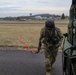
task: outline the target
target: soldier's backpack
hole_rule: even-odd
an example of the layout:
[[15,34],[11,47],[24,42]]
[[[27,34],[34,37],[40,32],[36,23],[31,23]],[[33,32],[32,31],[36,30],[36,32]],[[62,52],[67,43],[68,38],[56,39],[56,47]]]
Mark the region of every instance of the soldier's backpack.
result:
[[59,38],[57,34],[57,30],[56,32],[55,28],[53,28],[49,30],[48,31],[45,27],[44,39],[45,42],[51,44],[49,43],[56,44],[59,42]]

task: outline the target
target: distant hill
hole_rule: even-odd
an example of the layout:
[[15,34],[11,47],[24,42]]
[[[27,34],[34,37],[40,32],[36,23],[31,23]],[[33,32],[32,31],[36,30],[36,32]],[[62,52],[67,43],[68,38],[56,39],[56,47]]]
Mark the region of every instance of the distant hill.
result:
[[60,17],[60,15],[50,14],[38,14],[34,16],[36,16],[47,17]]
[[34,17],[38,16],[50,18],[49,17],[57,18],[58,17],[62,17],[60,15],[50,14],[37,14],[35,15],[24,16],[12,17],[8,17],[0,18],[2,20],[23,20],[30,19],[34,19]]

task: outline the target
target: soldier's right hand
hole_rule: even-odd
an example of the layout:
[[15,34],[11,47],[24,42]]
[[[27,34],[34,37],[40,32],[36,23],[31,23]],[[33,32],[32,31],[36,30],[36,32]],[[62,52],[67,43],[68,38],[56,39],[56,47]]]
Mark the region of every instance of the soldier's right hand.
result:
[[41,49],[41,47],[38,47],[38,49],[36,53],[39,53]]
[[38,50],[41,50],[41,47],[38,47]]

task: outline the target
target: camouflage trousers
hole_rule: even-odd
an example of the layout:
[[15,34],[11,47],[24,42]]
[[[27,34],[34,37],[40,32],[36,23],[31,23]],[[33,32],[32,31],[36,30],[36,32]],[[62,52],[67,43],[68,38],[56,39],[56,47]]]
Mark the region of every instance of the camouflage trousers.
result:
[[54,62],[55,62],[58,51],[58,47],[57,49],[51,50],[51,48],[48,48],[46,46],[44,51],[45,53],[45,60],[46,70],[47,72],[51,72],[51,69]]

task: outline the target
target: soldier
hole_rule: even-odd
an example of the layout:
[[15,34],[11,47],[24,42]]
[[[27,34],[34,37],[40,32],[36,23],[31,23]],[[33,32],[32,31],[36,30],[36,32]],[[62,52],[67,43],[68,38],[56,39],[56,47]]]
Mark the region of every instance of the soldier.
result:
[[59,28],[55,27],[54,21],[52,19],[48,19],[45,23],[45,27],[41,29],[41,32],[39,42],[38,50],[37,54],[40,50],[43,42],[45,54],[46,62],[45,60],[46,67],[46,71],[50,73],[51,71],[52,66],[56,59],[57,54],[59,46],[61,45],[63,38],[62,40],[63,36]]

